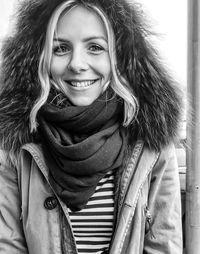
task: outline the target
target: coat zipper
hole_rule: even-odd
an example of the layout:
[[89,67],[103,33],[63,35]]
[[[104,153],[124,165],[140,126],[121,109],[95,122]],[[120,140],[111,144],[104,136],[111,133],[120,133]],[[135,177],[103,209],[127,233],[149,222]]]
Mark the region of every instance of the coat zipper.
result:
[[152,216],[149,209],[147,205],[146,204],[145,210],[144,208],[146,221],[148,225],[148,230],[151,234],[152,238],[156,239],[156,238],[153,232],[152,227]]
[[[135,169],[133,173],[133,170],[128,170],[128,169],[130,166],[128,162],[127,166],[122,175],[121,178],[120,182],[122,182],[124,178],[129,178],[126,181],[126,182],[123,187],[123,189],[121,188],[119,188],[119,195],[118,200],[119,204],[118,211],[119,211],[118,215],[119,215],[128,189],[129,184],[135,171]],[[135,161],[131,162],[130,163],[134,164],[134,168],[138,167],[137,166],[138,161],[140,156],[141,155],[144,144],[145,143],[141,142],[138,141],[135,146],[132,153],[133,158],[130,159]]]
[[[150,166],[143,180],[138,189],[137,194],[134,201],[134,205],[132,207],[132,216],[134,215],[135,209],[139,196],[140,191],[142,188],[145,182],[157,160],[159,156],[158,153],[157,155],[152,163],[151,168]],[[126,191],[123,191],[123,192],[120,198],[120,202],[118,215],[116,221],[116,225],[120,224],[119,223],[119,219],[121,211],[125,198],[128,188],[129,185],[128,184],[130,181],[130,176],[129,174],[129,178],[125,187]],[[123,238],[120,244],[120,248],[118,250],[117,254],[121,254],[122,249],[124,240],[126,236],[126,232],[123,236]],[[152,223],[152,219],[149,209],[148,211],[147,209],[148,213],[148,221],[150,222],[150,226]],[[137,163],[134,165],[136,168]],[[152,231],[152,236],[154,236],[153,232]],[[112,241],[112,245],[113,243],[115,241]],[[112,252],[111,254],[116,254]],[[141,153],[140,151],[139,156]],[[115,233],[114,236],[115,238]],[[129,219],[130,221],[130,218]],[[116,227],[117,229],[117,226]]]

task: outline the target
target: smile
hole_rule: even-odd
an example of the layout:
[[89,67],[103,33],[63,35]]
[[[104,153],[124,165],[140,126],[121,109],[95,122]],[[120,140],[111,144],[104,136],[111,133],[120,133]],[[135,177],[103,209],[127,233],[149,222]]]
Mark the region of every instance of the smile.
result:
[[91,80],[77,81],[74,80],[72,81],[67,80],[69,81],[65,81],[70,85],[74,87],[87,87],[93,85],[98,79],[94,80]]

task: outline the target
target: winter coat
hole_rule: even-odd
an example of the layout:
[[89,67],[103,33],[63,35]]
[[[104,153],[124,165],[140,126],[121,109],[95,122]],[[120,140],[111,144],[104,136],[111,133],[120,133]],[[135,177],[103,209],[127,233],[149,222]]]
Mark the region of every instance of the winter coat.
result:
[[[177,133],[179,115],[180,111],[179,97],[168,76],[162,68],[145,41],[140,24],[134,13],[128,15],[128,6],[125,12],[121,11],[121,6],[125,4],[125,0],[94,0],[101,4],[103,9],[110,18],[114,31],[118,36],[117,40],[121,47],[116,47],[118,64],[121,73],[125,73],[139,103],[139,110],[136,120],[129,126],[130,146],[135,147],[125,166],[122,171],[122,176],[116,177],[116,184],[118,188],[116,194],[116,223],[109,254],[139,254],[143,253],[154,254],[181,254],[182,243],[179,181],[174,149],[172,144]],[[0,253],[5,254],[27,253],[32,254],[53,254],[62,253],[61,248],[63,244],[67,249],[67,253],[75,253],[74,241],[66,207],[56,195],[48,180],[48,171],[40,145],[39,140],[35,141],[35,134],[30,132],[29,121],[30,112],[40,92],[37,69],[48,21],[55,7],[65,0],[25,0],[20,12],[19,19],[12,37],[6,40],[2,49],[2,60],[0,86],[0,180]],[[63,242],[63,226],[68,235]],[[130,74],[134,67],[134,80]],[[127,62],[129,56],[135,56]],[[82,2],[90,2],[90,0],[82,0]]]
[[[122,177],[118,177],[119,187],[115,195],[117,202],[116,226],[113,233],[113,237],[109,253],[112,254],[140,254],[144,253],[153,254],[157,253],[168,254],[182,254],[182,235],[181,230],[180,191],[178,171],[177,163],[175,155],[175,150],[173,146],[166,147],[161,153],[151,151],[145,147],[142,141],[138,141],[135,146],[133,153],[127,165],[123,170]],[[1,152],[0,161],[1,161],[0,174],[0,208],[1,212],[0,225],[0,253],[5,254],[39,254],[52,254],[77,253],[74,243],[74,239],[69,219],[68,211],[66,206],[58,197],[51,186],[48,179],[48,170],[40,146],[33,144],[26,144],[22,149],[19,164],[15,167],[6,163],[7,159],[5,153]],[[65,247],[66,253],[63,249],[63,239],[62,232],[64,226],[68,236]],[[61,214],[64,214],[64,225],[63,220]]]

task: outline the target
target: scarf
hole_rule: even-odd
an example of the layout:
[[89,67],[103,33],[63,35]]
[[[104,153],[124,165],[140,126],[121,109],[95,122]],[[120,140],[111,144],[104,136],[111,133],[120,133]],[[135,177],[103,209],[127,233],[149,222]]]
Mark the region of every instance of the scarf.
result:
[[110,95],[108,99],[106,92],[89,106],[76,106],[70,105],[60,108],[56,105],[47,103],[41,109],[39,115],[39,131],[41,138],[42,145],[49,172],[49,179],[57,194],[66,205],[73,211],[81,210],[95,191],[97,185],[101,178],[103,178],[108,171],[116,169],[122,164],[123,157],[127,141],[125,132],[125,128],[120,125],[121,120],[123,113],[123,102],[116,96]]

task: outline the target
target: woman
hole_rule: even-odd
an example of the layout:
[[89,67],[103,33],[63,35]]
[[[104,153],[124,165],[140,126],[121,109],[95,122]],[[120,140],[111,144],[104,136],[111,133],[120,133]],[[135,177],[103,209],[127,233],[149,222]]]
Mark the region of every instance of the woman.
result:
[[180,197],[178,172],[173,141],[176,135],[179,115],[179,97],[169,78],[158,62],[145,38],[145,31],[133,6],[122,0],[54,0],[24,1],[21,7],[15,34],[4,43],[2,66],[2,81],[0,99],[0,131],[1,145],[0,198],[0,253],[27,253],[31,254],[68,253],[108,253],[112,254],[169,253],[182,253]]

